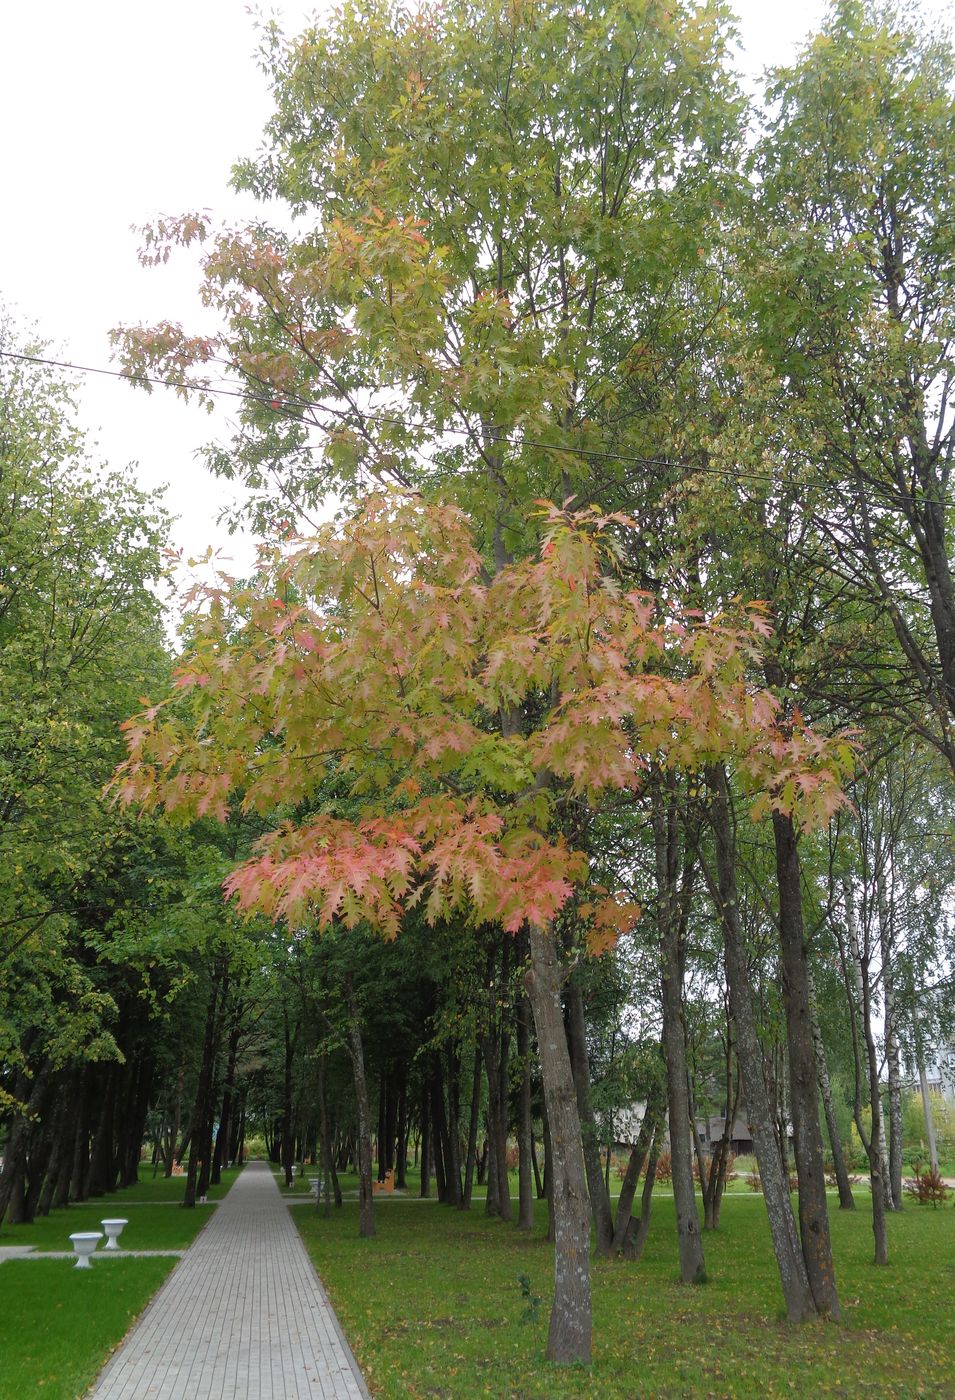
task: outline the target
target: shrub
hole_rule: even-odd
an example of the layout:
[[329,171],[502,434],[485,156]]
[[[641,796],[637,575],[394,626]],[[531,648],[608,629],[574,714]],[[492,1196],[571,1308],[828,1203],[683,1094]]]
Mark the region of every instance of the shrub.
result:
[[655,1176],[655,1180],[658,1182],[668,1183],[672,1181],[672,1160],[670,1152],[667,1151],[660,1154],[656,1165]]
[[927,1169],[921,1170],[916,1166],[914,1179],[906,1180],[905,1191],[920,1205],[931,1204],[934,1209],[948,1200],[950,1192],[938,1171]]
[[746,1183],[749,1189],[754,1192],[762,1192],[762,1186],[761,1179],[758,1171],[754,1170],[749,1173],[746,1178]]
[[[738,1175],[733,1169],[736,1159],[735,1154],[730,1151],[727,1155],[725,1178],[726,1183],[736,1180]],[[694,1178],[697,1184],[701,1184],[700,1170],[698,1160],[694,1157],[693,1168],[693,1172]],[[708,1178],[711,1168],[712,1156],[705,1160],[706,1173]]]

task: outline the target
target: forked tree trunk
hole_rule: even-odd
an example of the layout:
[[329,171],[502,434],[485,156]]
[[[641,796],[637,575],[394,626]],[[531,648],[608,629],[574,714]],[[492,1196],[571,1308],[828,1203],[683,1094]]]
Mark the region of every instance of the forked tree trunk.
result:
[[631,1217],[628,1229],[623,1242],[623,1256],[634,1262],[639,1261],[647,1239],[651,1218],[652,1199],[655,1183],[657,1166],[663,1134],[663,1123],[658,1123],[654,1132],[648,1157],[642,1194],[640,1215],[638,1219]]
[[631,1150],[618,1201],[612,1243],[612,1252],[616,1253],[623,1249],[631,1228],[632,1208],[640,1173],[645,1164],[649,1167],[649,1156],[653,1144],[662,1126],[666,1108],[666,1098],[662,1083],[654,1079],[649,1091],[644,1114],[636,1141]]
[[530,927],[530,967],[525,976],[525,986],[535,1019],[551,1146],[552,1183],[551,1187],[555,1241],[555,1291],[548,1332],[546,1358],[557,1363],[591,1363],[592,1315],[590,1271],[590,1211],[582,1149],[580,1122],[562,1011],[558,957],[553,933]]

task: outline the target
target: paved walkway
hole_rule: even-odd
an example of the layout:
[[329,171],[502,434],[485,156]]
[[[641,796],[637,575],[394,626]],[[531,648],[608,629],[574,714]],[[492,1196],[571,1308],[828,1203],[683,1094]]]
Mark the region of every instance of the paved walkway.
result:
[[264,1163],[252,1163],[245,1169],[101,1375],[90,1394],[96,1400],[306,1400],[367,1400],[368,1391],[269,1169]]

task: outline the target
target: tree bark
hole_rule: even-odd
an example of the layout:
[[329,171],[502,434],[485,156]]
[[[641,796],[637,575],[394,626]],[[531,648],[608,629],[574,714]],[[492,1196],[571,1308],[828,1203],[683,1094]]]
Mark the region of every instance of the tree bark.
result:
[[461,1205],[461,1209],[470,1209],[476,1165],[477,1151],[477,1136],[480,1114],[482,1082],[483,1074],[480,1048],[475,1040],[473,1055],[472,1083],[464,1190]]
[[796,832],[792,819],[781,812],[772,812],[779,900],[779,921],[790,1080],[790,1098],[799,1189],[799,1220],[803,1256],[817,1312],[838,1319],[840,1311],[832,1254],[819,1111],[800,872]]
[[857,1099],[857,1126],[869,1159],[874,1245],[874,1262],[880,1266],[888,1263],[886,1212],[886,1185],[883,1173],[884,1169],[883,1136],[878,1057],[872,1020],[873,1006],[869,957],[864,953],[860,943],[854,902],[848,878],[843,887],[849,945],[855,964],[861,1001],[861,1016],[868,1080],[871,1119],[869,1135],[865,1134],[861,1119],[861,1105]]
[[565,1017],[569,1050],[582,1129],[582,1145],[592,1212],[595,1229],[597,1253],[604,1256],[610,1253],[613,1241],[614,1229],[611,1207],[600,1158],[600,1147],[590,1091],[590,1070],[586,1036],[586,1023],[582,996],[579,986],[572,977],[565,991]]
[[373,1237],[375,1233],[372,1176],[371,1122],[369,1099],[365,1071],[359,1013],[351,973],[346,975],[346,1004],[348,1015],[346,1047],[352,1067],[358,1118],[359,1214],[359,1235],[363,1238]]
[[704,1282],[707,1277],[694,1187],[686,1051],[682,1006],[684,953],[681,932],[681,912],[678,906],[679,849],[675,804],[658,784],[652,795],[652,823],[654,838],[658,926],[660,945],[664,1059],[666,1063],[670,1146],[681,1281],[688,1284]]
[[745,1106],[754,1144],[773,1245],[789,1320],[798,1323],[815,1316],[817,1311],[793,1215],[791,1198],[774,1130],[752,1000],[750,976],[740,921],[736,873],[736,850],[728,784],[724,767],[717,765],[708,769],[707,780],[711,798],[709,813],[714,839],[717,873],[715,882],[705,866],[707,881],[723,925],[725,969]]
[[666,1107],[666,1095],[662,1082],[654,1081],[649,1090],[643,1118],[636,1141],[631,1150],[618,1201],[611,1249],[615,1253],[623,1249],[631,1225],[632,1206],[641,1169],[647,1162],[652,1145],[663,1124]]
[[926,1136],[929,1152],[931,1170],[937,1173],[939,1169],[939,1163],[933,1113],[930,1092],[923,1058],[920,1053],[918,1068]]
[[531,1141],[532,1133],[531,1078],[529,1011],[524,995],[518,997],[515,1008],[518,1056],[520,1067],[519,1101],[517,1118],[518,1132],[519,1199],[518,1228],[532,1231],[534,1224],[534,1208]]
[[420,1108],[421,1147],[420,1152],[420,1197],[425,1199],[430,1197],[431,1189],[431,1133],[430,1110],[430,1092],[428,1079],[424,1078],[422,1082]]
[[812,1030],[819,1087],[823,1105],[839,1196],[840,1209],[852,1211],[855,1207],[848,1171],[835,1117],[827,1058],[820,1028],[814,984],[810,967],[810,993],[812,1012]]
[[591,1363],[592,1315],[590,1271],[590,1216],[577,1101],[562,1012],[559,968],[554,933],[530,927],[530,965],[524,980],[535,1021],[552,1149],[552,1197],[555,1238],[555,1291],[548,1332],[546,1358],[557,1363]]

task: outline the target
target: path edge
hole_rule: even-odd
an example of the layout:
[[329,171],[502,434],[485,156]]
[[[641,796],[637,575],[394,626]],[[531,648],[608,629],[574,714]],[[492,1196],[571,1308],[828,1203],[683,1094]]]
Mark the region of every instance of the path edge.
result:
[[[374,1400],[366,1381],[343,1330],[335,1308],[298,1227],[294,1214],[290,1212],[290,1218],[312,1274],[318,1291],[326,1306],[335,1331],[351,1370],[364,1400]],[[282,1198],[283,1204],[288,1209],[289,1203],[286,1198]]]

